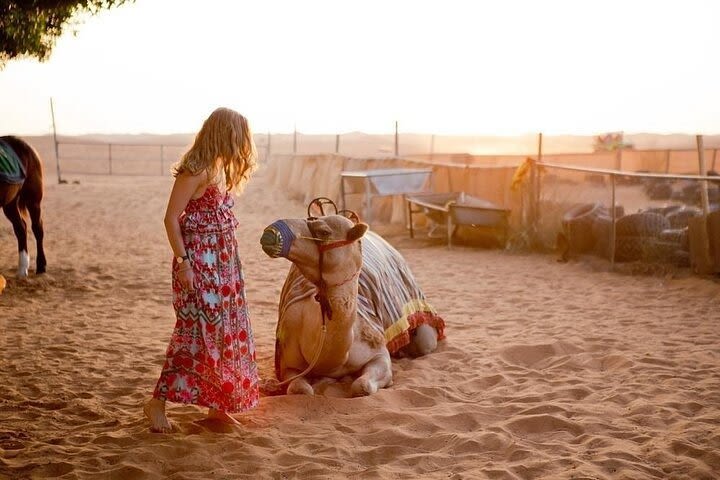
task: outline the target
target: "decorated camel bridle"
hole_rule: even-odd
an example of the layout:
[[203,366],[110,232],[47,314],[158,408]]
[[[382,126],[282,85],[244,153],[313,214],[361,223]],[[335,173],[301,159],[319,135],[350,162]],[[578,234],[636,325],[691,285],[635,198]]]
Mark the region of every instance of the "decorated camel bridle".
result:
[[[348,245],[353,243],[357,240],[336,240],[329,243],[322,243],[328,241],[315,237],[299,237],[301,238],[310,239],[315,241],[318,248],[319,255],[318,264],[319,280],[316,286],[318,291],[314,298],[320,304],[323,320],[323,330],[327,320],[332,320],[332,310],[327,295],[327,290],[328,286],[323,277],[323,265],[324,253],[330,250]],[[307,219],[308,229],[312,234],[313,232],[309,222],[318,219],[310,213],[313,206],[317,207],[321,216],[326,216],[324,206],[331,205],[335,211],[335,214],[346,216],[356,223],[359,223],[359,218],[355,212],[348,210],[344,210],[338,211],[336,204],[330,199],[326,197],[317,197],[310,202],[307,209]],[[353,279],[359,272],[354,273],[354,274],[333,287],[342,285]]]
[[[313,236],[299,236],[295,237],[315,241],[319,254],[318,263],[319,281],[315,284],[317,292],[314,298],[320,305],[322,320],[322,326],[320,340],[313,359],[304,371],[279,383],[279,386],[289,383],[297,378],[304,376],[312,370],[318,361],[323,346],[327,328],[327,321],[332,320],[332,310],[327,293],[328,286],[323,277],[323,266],[324,252],[349,245],[360,240],[336,239],[331,241]],[[311,209],[315,207],[319,210],[320,216],[330,215],[325,213],[325,206],[331,205],[336,215],[342,215],[359,224],[359,216],[352,210],[338,210],[336,204],[330,199],[326,197],[317,197],[308,204],[306,222],[311,235],[315,235],[309,223],[319,218],[312,215]],[[350,281],[359,275],[359,270],[339,283],[330,287],[338,287]],[[294,237],[293,232],[288,232]]]

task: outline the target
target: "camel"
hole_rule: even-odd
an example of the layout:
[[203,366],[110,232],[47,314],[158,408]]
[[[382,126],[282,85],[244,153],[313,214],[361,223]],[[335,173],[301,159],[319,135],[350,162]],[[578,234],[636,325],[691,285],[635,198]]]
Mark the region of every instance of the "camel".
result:
[[27,225],[25,219],[25,212],[29,213],[37,250],[36,273],[41,274],[46,271],[46,261],[43,244],[44,232],[41,210],[41,203],[43,196],[43,177],[42,162],[36,151],[27,143],[21,139],[13,136],[0,137],[0,206],[11,223],[17,240],[19,256],[17,274],[19,278],[27,277],[30,261],[27,244]]
[[287,385],[287,394],[315,394],[314,385],[341,380],[349,376],[354,378],[349,390],[352,396],[369,395],[393,384],[391,356],[420,356],[434,351],[444,336],[444,322],[428,304],[400,254],[383,239],[358,220],[356,215],[325,214],[320,204],[321,217],[311,216],[309,206],[307,219],[285,219],[276,221],[265,229],[261,238],[261,247],[272,258],[285,257],[292,263],[280,296],[275,351],[275,373],[280,385]]

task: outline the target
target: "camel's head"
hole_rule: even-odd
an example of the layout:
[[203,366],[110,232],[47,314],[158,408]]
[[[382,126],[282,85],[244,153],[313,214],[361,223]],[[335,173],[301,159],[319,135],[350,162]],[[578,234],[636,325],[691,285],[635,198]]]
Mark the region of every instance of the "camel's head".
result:
[[320,258],[322,254],[322,276],[337,274],[339,276],[351,270],[353,273],[359,271],[362,265],[362,256],[359,239],[364,235],[368,228],[366,224],[355,221],[342,215],[335,214],[316,218],[279,220],[265,228],[260,241],[263,251],[272,258],[285,257],[296,265],[307,279],[316,284],[320,278]]

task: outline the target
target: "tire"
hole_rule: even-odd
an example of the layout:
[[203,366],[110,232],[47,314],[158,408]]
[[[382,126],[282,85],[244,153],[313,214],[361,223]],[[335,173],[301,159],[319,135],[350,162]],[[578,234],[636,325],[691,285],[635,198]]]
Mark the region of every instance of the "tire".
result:
[[680,228],[663,230],[658,236],[658,240],[675,244],[677,248],[678,248],[684,251],[689,251],[689,246],[688,227]]
[[649,243],[652,237],[636,236],[624,236],[616,238],[615,260],[619,262],[627,262],[640,260],[646,257],[645,253],[649,248]]
[[671,198],[673,193],[673,189],[671,185],[667,183],[659,183],[654,185],[647,190],[647,194],[650,199],[657,200],[666,200]]
[[562,226],[568,242],[569,250],[572,253],[584,253],[592,249],[594,242],[594,238],[592,234],[592,224],[602,206],[598,203],[587,203],[575,206],[564,213],[562,220]]
[[659,239],[651,238],[644,247],[643,260],[650,261],[660,262],[673,265],[679,267],[690,267],[690,256],[688,251],[678,248],[677,243],[664,241]]
[[643,258],[643,260],[666,263],[673,263],[673,259],[678,248],[678,243],[665,241],[655,238],[651,238],[646,245]]
[[609,254],[610,234],[612,223],[612,218],[604,215],[599,215],[594,220],[592,226],[592,233],[594,240],[594,252],[599,256],[607,258]]
[[710,188],[708,191],[708,198],[710,203],[714,203],[720,201],[720,189],[716,187],[717,188]]
[[661,231],[671,228],[669,222],[663,215],[656,213],[639,212],[622,217],[616,221],[616,232],[618,237],[657,237]]
[[676,250],[673,254],[671,261],[672,264],[679,267],[683,267],[687,268],[691,266],[690,261],[690,256],[688,251]]
[[668,219],[671,229],[680,229],[688,227],[689,219],[693,217],[699,216],[703,213],[698,208],[692,207],[683,207],[667,214],[666,217]]
[[688,185],[687,185],[682,188],[683,198],[687,203],[695,203],[700,201],[701,196],[700,189],[700,185],[697,183],[693,183]]
[[656,207],[652,207],[642,210],[643,213],[655,213],[660,214],[667,217],[670,213],[674,212],[683,208],[683,205],[670,205],[672,206]]
[[[603,205],[599,210],[599,215],[610,217],[612,217],[612,209]],[[615,209],[615,213],[616,219],[621,217],[625,215],[624,207],[621,205],[616,205]]]

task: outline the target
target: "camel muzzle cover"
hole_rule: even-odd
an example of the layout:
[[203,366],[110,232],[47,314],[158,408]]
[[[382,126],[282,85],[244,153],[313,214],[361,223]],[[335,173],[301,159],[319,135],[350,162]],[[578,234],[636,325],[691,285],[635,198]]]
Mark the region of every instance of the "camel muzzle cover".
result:
[[282,257],[286,258],[289,253],[292,243],[295,238],[295,235],[286,223],[282,220],[278,220],[265,228],[260,240],[261,246],[265,253],[272,258]]

